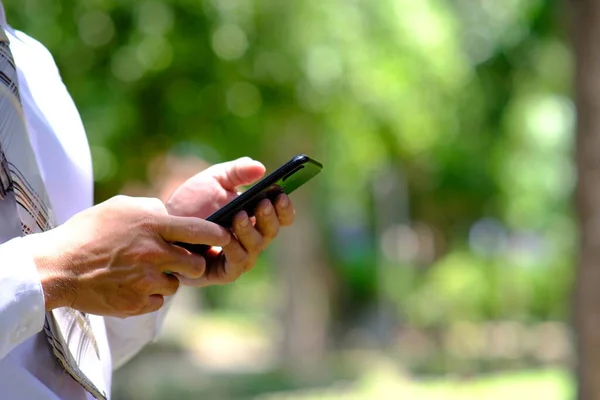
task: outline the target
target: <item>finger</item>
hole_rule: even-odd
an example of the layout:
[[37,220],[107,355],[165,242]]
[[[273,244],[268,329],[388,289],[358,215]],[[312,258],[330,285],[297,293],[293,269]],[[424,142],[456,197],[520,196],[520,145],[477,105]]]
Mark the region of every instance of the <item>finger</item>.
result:
[[264,174],[266,170],[263,164],[248,157],[244,157],[239,159],[224,163],[219,164],[212,166],[208,169],[214,177],[224,189],[234,191],[239,186],[250,184],[261,178]]
[[208,285],[225,284],[233,282],[239,278],[246,268],[247,260],[249,260],[249,255],[239,242],[234,239],[215,256],[211,260],[208,266],[206,274],[199,279],[193,280],[184,278],[180,279],[181,283],[187,286],[194,286],[199,287]]
[[276,199],[274,206],[281,226],[289,226],[293,224],[295,216],[295,210],[291,201],[286,194],[280,194]]
[[151,313],[159,310],[164,304],[164,296],[159,294],[152,294],[147,297],[140,305],[124,312],[118,316],[123,318]]
[[164,304],[164,296],[163,296],[159,294],[154,294],[149,296],[146,307],[142,313],[140,314],[145,314],[154,312],[159,310]]
[[268,199],[266,199],[261,201],[257,207],[255,215],[256,215],[256,223],[255,228],[259,231],[263,238],[263,246],[264,246],[277,236],[280,226],[280,222],[272,204]]
[[263,238],[259,231],[252,225],[250,219],[245,211],[241,211],[233,218],[233,230],[238,240],[247,252],[251,253],[260,252],[263,247]]
[[153,291],[152,295],[170,296],[174,295],[177,291],[179,287],[179,280],[175,276],[171,275],[164,274],[160,274],[160,276],[157,280],[157,287]]
[[208,285],[206,277],[202,277],[198,279],[191,279],[178,274],[173,274],[179,281],[181,286],[201,287],[206,286]]
[[231,239],[230,233],[224,228],[218,225],[200,218],[190,217],[183,217],[166,215],[164,216],[157,216],[157,232],[166,242],[178,242],[194,244],[202,244],[222,247],[228,244]]
[[171,274],[175,273],[182,276],[192,279],[197,279],[203,276],[206,270],[206,261],[204,257],[200,255],[192,253],[180,247],[172,245],[166,244],[164,245],[169,247],[167,260],[163,264],[158,267],[160,271],[167,274]]
[[234,279],[234,280],[238,278],[245,269],[245,266],[249,259],[248,253],[238,240],[232,240],[229,245],[222,249],[222,253],[225,258],[224,269],[224,273]]
[[230,244],[223,249],[222,253],[223,255],[220,267],[222,271],[218,278],[218,282],[222,284],[231,283],[235,281],[245,272],[248,259],[249,261],[249,256],[247,252],[239,242],[233,239]]

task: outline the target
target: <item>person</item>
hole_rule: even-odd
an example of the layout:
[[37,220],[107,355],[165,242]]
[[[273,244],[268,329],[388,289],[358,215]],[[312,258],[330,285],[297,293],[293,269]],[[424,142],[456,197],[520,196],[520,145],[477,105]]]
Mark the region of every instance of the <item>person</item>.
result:
[[[157,199],[117,196],[93,207],[91,156],[81,119],[50,54],[39,42],[9,26],[0,0],[0,83],[0,146],[4,173],[0,178],[0,224],[0,397],[4,399],[76,399],[109,398],[112,371],[127,362],[147,344],[156,339],[169,306],[180,285],[203,287],[230,283],[253,268],[261,252],[277,235],[280,227],[293,224],[294,208],[289,198],[283,194],[272,203],[266,200],[258,205],[254,222],[243,212],[236,215],[231,232],[203,219],[236,196],[238,187],[258,180],[266,171],[262,164],[247,157],[212,166],[190,178],[175,190],[166,203]],[[214,246],[205,256],[189,253],[172,242],[200,243]],[[61,317],[71,318],[66,331],[61,323]],[[88,353],[97,356],[97,361],[86,362]],[[11,68],[15,69],[16,79],[10,79]],[[79,332],[73,348],[73,332]]]

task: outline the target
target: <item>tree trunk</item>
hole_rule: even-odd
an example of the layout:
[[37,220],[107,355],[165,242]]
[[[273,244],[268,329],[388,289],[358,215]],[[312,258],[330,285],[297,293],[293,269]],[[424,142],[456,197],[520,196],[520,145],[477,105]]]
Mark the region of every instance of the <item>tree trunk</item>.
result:
[[571,0],[573,14],[572,29],[574,44],[576,69],[575,84],[577,115],[576,161],[578,174],[576,198],[580,232],[580,244],[579,265],[575,286],[573,315],[576,335],[578,362],[577,368],[578,388],[578,398],[583,400],[600,399],[600,0]]
[[283,306],[280,310],[283,334],[280,350],[281,359],[284,369],[297,379],[315,379],[321,374],[326,353],[330,311],[327,268],[325,264],[318,223],[315,219],[315,213],[311,211],[310,192],[309,188],[303,188],[293,195],[293,200],[298,213],[293,227],[282,230],[275,245],[275,266],[281,282]]

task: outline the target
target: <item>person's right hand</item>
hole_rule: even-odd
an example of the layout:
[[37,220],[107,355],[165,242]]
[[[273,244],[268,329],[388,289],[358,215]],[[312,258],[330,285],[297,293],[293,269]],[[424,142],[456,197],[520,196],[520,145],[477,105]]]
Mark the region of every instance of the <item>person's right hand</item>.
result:
[[163,273],[168,271],[192,278],[200,278],[205,270],[205,259],[169,243],[175,241],[224,247],[231,241],[231,234],[222,227],[199,218],[170,216],[162,202],[157,199],[118,196],[78,214],[59,227],[43,233],[28,236],[36,265],[39,271],[45,298],[47,310],[67,306],[88,313],[105,316],[125,317],[153,312],[162,307],[165,297],[175,293],[179,284],[177,277]]

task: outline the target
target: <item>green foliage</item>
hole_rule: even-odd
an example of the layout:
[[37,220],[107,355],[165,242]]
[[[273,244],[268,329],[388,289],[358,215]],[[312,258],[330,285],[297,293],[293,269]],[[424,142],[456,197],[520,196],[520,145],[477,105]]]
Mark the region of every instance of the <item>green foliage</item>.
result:
[[[412,265],[382,269],[393,285],[385,291],[401,308],[401,314],[414,324],[446,323],[451,319],[522,318],[564,318],[574,231],[568,203],[575,177],[570,159],[574,116],[569,90],[571,56],[560,31],[555,2],[526,0],[472,2],[468,0],[353,0],[307,1],[246,0],[82,1],[5,0],[10,22],[46,44],[54,55],[64,79],[82,113],[93,152],[97,201],[116,194],[126,182],[148,180],[148,161],[163,152],[192,153],[214,163],[246,154],[265,161],[270,168],[297,152],[308,152],[326,163],[316,202],[323,230],[335,236],[336,228],[353,226],[370,233],[377,211],[370,208],[372,181],[383,166],[391,163],[407,177],[410,219],[424,224],[441,235],[436,262],[425,270],[415,270]],[[487,217],[497,218],[509,233],[529,232],[543,239],[545,252],[531,263],[496,254],[489,258],[474,254],[467,241],[473,223]],[[372,297],[375,283],[374,260],[378,238],[365,250],[345,259],[348,247],[330,255],[340,267],[340,279]]]

